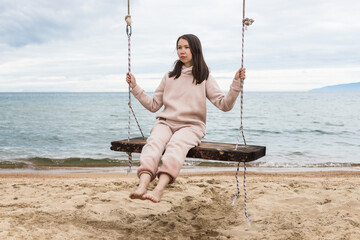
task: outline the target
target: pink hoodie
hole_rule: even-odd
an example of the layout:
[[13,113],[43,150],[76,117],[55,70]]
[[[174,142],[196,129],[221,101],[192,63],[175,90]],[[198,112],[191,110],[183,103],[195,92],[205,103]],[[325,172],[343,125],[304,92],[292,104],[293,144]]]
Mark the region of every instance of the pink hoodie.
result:
[[200,125],[202,128],[205,135],[206,128],[206,97],[218,108],[223,111],[228,111],[232,109],[240,92],[240,81],[233,80],[228,93],[224,94],[220,89],[214,78],[210,75],[207,80],[204,81],[200,84],[193,83],[192,67],[187,68],[183,67],[182,73],[178,79],[174,79],[174,77],[169,78],[168,72],[163,78],[160,84],[155,91],[152,97],[145,93],[145,91],[137,84],[132,90],[133,94],[145,108],[152,112],[157,112],[164,104],[164,109],[158,113],[156,117],[188,124]]

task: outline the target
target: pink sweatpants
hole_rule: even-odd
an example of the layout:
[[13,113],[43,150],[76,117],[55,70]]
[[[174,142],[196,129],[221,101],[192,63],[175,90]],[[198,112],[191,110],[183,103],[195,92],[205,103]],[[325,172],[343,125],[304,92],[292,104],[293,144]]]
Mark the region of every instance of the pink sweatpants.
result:
[[[204,131],[201,126],[187,124],[166,120],[157,120],[150,132],[150,136],[147,140],[146,144],[143,148],[141,153],[140,160],[141,164],[137,172],[139,178],[141,174],[146,173],[150,175],[152,181],[157,176],[164,173],[169,175],[171,179],[170,183],[173,183],[176,178],[177,177],[184,162],[187,154],[190,149],[200,144],[201,140],[204,136]],[[163,164],[159,167],[160,158]]]

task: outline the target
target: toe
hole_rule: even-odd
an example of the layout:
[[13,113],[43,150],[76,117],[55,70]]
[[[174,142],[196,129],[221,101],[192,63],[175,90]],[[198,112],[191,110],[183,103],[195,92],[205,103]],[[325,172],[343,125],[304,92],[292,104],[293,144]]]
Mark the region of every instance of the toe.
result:
[[128,196],[132,199],[142,199],[142,198],[144,194],[142,193],[134,192],[132,193]]
[[151,194],[147,194],[143,195],[143,198],[147,200],[149,200],[155,203],[158,203],[160,200],[155,197]]

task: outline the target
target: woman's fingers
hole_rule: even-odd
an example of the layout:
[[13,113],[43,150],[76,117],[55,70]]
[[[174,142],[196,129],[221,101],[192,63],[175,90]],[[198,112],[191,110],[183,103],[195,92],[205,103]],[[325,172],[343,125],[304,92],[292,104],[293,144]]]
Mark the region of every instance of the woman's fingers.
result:
[[136,85],[136,80],[134,76],[134,75],[129,72],[126,74],[126,82],[131,86],[129,87],[134,88]]
[[240,78],[240,79],[244,80],[246,77],[246,69],[244,68],[240,68],[239,72]]
[[236,72],[235,79],[238,80],[244,80],[246,78],[246,74],[244,73],[246,73],[246,69],[245,68],[241,68]]
[[129,85],[131,82],[131,75],[128,71],[127,75],[126,80]]

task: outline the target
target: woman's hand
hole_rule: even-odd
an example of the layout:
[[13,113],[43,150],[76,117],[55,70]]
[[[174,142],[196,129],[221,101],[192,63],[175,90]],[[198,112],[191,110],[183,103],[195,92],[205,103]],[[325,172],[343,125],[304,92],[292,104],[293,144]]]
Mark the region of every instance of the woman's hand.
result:
[[126,76],[126,81],[130,86],[131,88],[135,88],[136,86],[136,80],[134,76],[134,75],[129,72],[128,72]]
[[236,72],[235,76],[235,80],[239,81],[241,80],[245,80],[246,76],[246,68],[241,68]]

